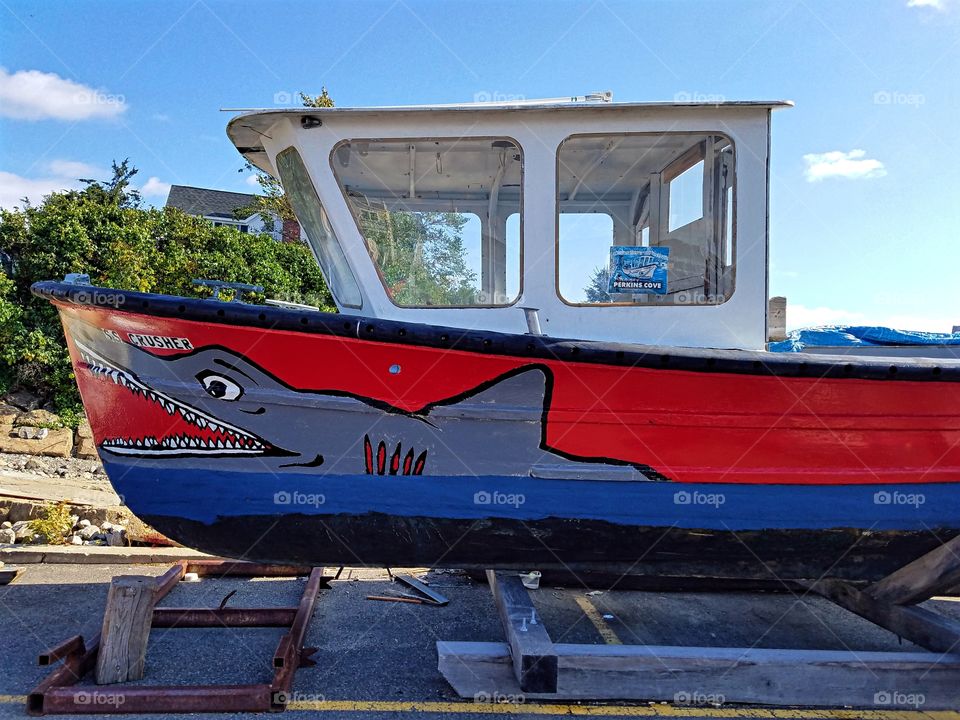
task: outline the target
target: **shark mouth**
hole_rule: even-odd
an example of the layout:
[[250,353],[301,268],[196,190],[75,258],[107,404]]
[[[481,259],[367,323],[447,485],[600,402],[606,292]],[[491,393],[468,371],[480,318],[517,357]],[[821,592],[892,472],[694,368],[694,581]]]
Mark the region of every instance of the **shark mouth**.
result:
[[[218,456],[265,455],[275,449],[263,439],[149,387],[129,371],[119,367],[94,351],[75,340],[75,344],[86,367],[93,377],[110,381],[160,408],[176,420],[169,431],[137,437],[110,437],[99,443],[102,449],[121,455],[154,456],[214,455]],[[174,433],[174,428],[185,425],[186,431]]]

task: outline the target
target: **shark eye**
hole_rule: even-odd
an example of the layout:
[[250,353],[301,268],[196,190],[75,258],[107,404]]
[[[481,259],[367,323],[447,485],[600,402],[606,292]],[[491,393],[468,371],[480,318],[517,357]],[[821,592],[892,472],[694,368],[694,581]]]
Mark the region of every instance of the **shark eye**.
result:
[[209,395],[215,398],[230,401],[237,400],[243,393],[243,389],[229,378],[214,374],[209,374],[202,377],[198,378],[206,391]]

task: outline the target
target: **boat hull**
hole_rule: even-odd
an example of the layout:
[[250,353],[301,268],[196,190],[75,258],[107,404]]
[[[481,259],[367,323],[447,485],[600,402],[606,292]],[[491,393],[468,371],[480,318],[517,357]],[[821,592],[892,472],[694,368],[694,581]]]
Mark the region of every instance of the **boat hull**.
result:
[[[875,580],[957,534],[954,521],[960,511],[956,490],[947,484],[892,488],[888,486],[694,485],[553,480],[509,477],[443,477],[440,491],[433,476],[404,478],[400,487],[395,477],[374,475],[327,476],[320,482],[312,475],[237,474],[202,471],[172,473],[109,463],[106,469],[124,491],[125,501],[152,526],[185,544],[218,555],[267,562],[292,562],[316,565],[346,565],[530,568],[668,576],[755,579],[840,577],[851,580]],[[913,501],[908,521],[898,503]]]
[[130,508],[170,537],[201,550],[262,561],[350,564],[582,568],[678,575],[878,578],[960,532],[960,362],[858,360],[609,345],[398,324],[337,316],[44,283],[34,287],[60,309],[84,403],[109,477]]

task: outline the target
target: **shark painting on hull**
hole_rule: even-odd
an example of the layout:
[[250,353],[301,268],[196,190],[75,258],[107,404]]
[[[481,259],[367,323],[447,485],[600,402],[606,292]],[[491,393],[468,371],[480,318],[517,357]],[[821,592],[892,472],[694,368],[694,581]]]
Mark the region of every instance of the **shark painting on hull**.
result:
[[126,433],[105,435],[98,444],[102,453],[170,467],[195,467],[204,463],[241,463],[256,469],[310,471],[319,474],[433,475],[567,477],[666,480],[654,468],[606,458],[573,458],[546,446],[545,429],[552,380],[549,368],[540,364],[527,364],[457,395],[410,412],[374,399],[340,392],[297,390],[240,355],[222,347],[201,347],[177,355],[160,356],[132,344],[97,338],[94,332],[73,337],[82,367],[93,381],[116,385],[142,401],[143,413],[164,414],[170,422],[156,432],[148,431],[146,422]]

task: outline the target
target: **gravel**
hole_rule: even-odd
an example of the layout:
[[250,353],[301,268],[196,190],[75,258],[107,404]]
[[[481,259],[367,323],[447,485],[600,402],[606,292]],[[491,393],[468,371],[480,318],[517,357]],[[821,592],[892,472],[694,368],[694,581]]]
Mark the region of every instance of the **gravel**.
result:
[[107,480],[102,465],[99,461],[75,458],[63,458],[0,453],[0,472],[7,470],[32,473],[47,477],[78,477],[91,478],[97,475],[105,484]]

